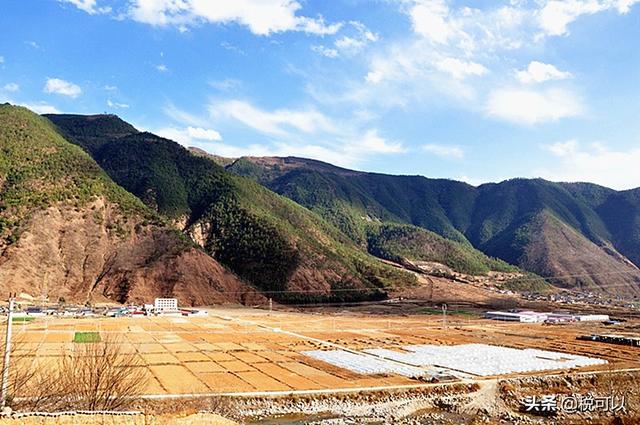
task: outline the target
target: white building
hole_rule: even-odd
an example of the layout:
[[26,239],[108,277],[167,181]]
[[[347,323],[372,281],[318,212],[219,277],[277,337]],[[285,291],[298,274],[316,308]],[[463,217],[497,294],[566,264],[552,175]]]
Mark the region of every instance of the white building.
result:
[[178,303],[177,299],[173,298],[156,298],[154,304],[154,310],[156,314],[171,313],[178,312]]
[[545,313],[541,313],[530,311],[512,312],[494,311],[490,311],[485,313],[485,318],[493,320],[509,321],[513,321],[527,323],[538,323],[543,322],[547,319],[547,315]]
[[529,323],[539,323],[547,321],[555,323],[577,321],[583,322],[588,321],[598,321],[603,322],[609,320],[609,315],[599,314],[573,315],[568,313],[546,313],[531,311],[489,311],[485,313],[485,318],[493,320],[510,321]]
[[586,315],[577,315],[575,316],[576,320],[583,322],[584,321],[598,321],[602,322],[607,321],[610,319],[609,315],[603,314],[590,314]]

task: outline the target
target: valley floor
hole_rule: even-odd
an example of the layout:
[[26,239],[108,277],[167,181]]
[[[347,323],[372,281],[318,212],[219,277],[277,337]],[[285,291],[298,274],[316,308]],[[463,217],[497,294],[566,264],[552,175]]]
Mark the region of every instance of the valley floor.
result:
[[[571,323],[557,326],[551,325],[496,322],[481,318],[478,310],[465,311],[453,308],[445,319],[437,309],[408,304],[382,303],[348,310],[337,307],[325,307],[321,313],[312,309],[269,311],[239,307],[210,308],[206,317],[74,318],[40,318],[33,322],[14,325],[15,339],[20,349],[33,354],[44,364],[51,363],[78,344],[73,342],[77,332],[97,332],[102,336],[115,336],[127,351],[134,352],[143,360],[148,380],[144,398],[150,402],[175,404],[177,399],[220,397],[243,400],[244,420],[283,415],[297,407],[279,408],[274,399],[292,400],[339,398],[345,400],[365,394],[392,395],[398,393],[422,394],[444,392],[455,399],[497,381],[506,382],[510,379],[562,378],[584,374],[636,373],[640,368],[640,347],[628,347],[575,339],[581,335],[613,332],[600,323]],[[400,352],[404,346],[482,344],[522,349],[534,348],[607,360],[607,364],[580,368],[482,377],[456,370],[448,370],[433,382],[392,373],[364,374],[315,359],[303,353],[318,350],[343,350],[349,352],[383,348]],[[640,319],[629,319],[619,331],[638,334]],[[416,411],[433,405],[433,399],[415,401],[409,396]]]

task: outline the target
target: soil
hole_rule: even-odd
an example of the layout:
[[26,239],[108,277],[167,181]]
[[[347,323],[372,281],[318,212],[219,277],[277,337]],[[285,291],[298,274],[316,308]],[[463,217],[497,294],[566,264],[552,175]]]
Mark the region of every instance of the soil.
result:
[[176,232],[149,224],[141,223],[138,219],[125,216],[118,207],[101,198],[84,207],[76,208],[54,206],[36,213],[25,226],[17,243],[0,252],[0,286],[7,291],[20,293],[23,298],[40,301],[43,295],[55,303],[61,296],[68,302],[98,302],[109,301],[143,303],[161,296],[177,297],[183,306],[221,303],[246,303],[265,302],[264,298],[238,279],[208,255],[195,248],[189,248]]

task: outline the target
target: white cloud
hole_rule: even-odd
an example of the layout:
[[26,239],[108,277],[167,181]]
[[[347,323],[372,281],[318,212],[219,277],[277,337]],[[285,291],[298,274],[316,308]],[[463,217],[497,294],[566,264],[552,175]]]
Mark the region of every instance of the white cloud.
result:
[[327,24],[322,17],[317,18],[300,17],[298,20],[298,24],[296,27],[283,29],[280,31],[291,30],[296,30],[306,32],[306,33],[324,36],[325,35],[332,35],[337,33],[343,25],[343,23]]
[[226,50],[231,51],[244,56],[246,55],[246,52],[237,46],[229,42],[225,41],[224,41],[220,43],[220,46]]
[[414,31],[434,42],[443,44],[448,42],[458,30],[457,23],[449,19],[449,8],[444,0],[424,0],[422,1],[416,1],[414,6],[410,10],[409,14],[412,22]]
[[526,84],[535,83],[539,83],[551,80],[561,80],[571,78],[572,74],[569,72],[559,70],[553,65],[535,61],[531,61],[526,70],[517,71],[516,75],[519,81]]
[[364,49],[367,45],[378,40],[380,36],[368,29],[365,25],[358,21],[350,21],[348,26],[342,31],[342,36],[334,40],[333,45],[331,46],[320,45],[312,46],[312,50],[317,53],[326,57],[335,58],[344,55],[352,56],[358,53]]
[[178,142],[184,146],[188,147],[193,146],[201,148],[207,152],[225,157],[235,158],[245,156],[295,156],[315,159],[346,167],[356,165],[362,157],[362,154],[358,159],[346,154],[345,149],[337,149],[312,143],[308,144],[301,143],[279,142],[267,144],[256,143],[248,145],[234,145],[220,142],[212,143],[209,141],[189,137],[187,129],[182,129],[169,127],[154,131],[161,136]]
[[[219,126],[241,124],[251,128],[267,137],[268,144],[254,144],[249,147],[243,147],[220,144],[215,144],[215,153],[228,156],[256,155],[301,156],[325,161],[344,166],[354,166],[372,156],[404,153],[406,151],[401,142],[388,139],[375,128],[360,128],[361,121],[357,118],[347,119],[341,121],[333,119],[312,108],[291,109],[281,108],[270,110],[261,109],[246,101],[238,100],[228,100],[210,104],[208,109],[212,120]],[[173,134],[174,138],[181,137],[185,139],[185,134]]]
[[464,150],[458,146],[454,146],[438,144],[428,144],[421,147],[426,152],[440,157],[447,158],[451,158],[460,159],[464,157]]
[[539,21],[541,27],[547,35],[555,36],[559,36],[567,34],[568,30],[567,26],[583,14],[594,14],[606,9],[606,7],[602,2],[593,0],[555,0],[553,1],[548,1],[544,7],[539,12]]
[[126,109],[130,107],[130,105],[129,104],[114,102],[110,100],[107,100],[107,106],[111,108],[118,109]]
[[[154,131],[160,136],[176,141],[185,146],[196,146],[214,154],[226,157],[257,156],[294,156],[314,159],[345,167],[355,167],[368,157],[379,154],[392,154],[404,152],[401,144],[389,141],[380,136],[375,128],[367,131],[361,136],[335,144],[309,143],[298,141],[277,141],[267,144],[256,143],[243,146],[219,142],[213,143],[203,138],[196,138],[189,134],[189,129],[169,127]],[[202,130],[211,136],[215,135],[215,130],[194,129],[197,134]]]
[[362,81],[352,81],[345,87],[341,87],[329,95],[320,96],[319,94],[327,89],[322,87],[314,88],[317,99],[332,102],[355,103],[358,108],[377,106],[385,108],[406,107],[413,103],[421,104],[452,103],[459,102],[464,105],[471,105],[476,97],[478,89],[485,87],[481,84],[468,84],[465,78],[469,76],[481,76],[488,74],[488,70],[477,62],[443,54],[439,50],[434,50],[428,41],[417,39],[409,43],[405,42],[394,44],[373,56],[369,63],[368,70]]
[[218,131],[200,127],[192,127],[190,126],[185,128],[167,127],[156,130],[156,132],[159,136],[176,141],[185,146],[193,146],[199,142],[217,142],[222,140],[222,137]]
[[58,94],[74,98],[79,97],[82,93],[81,88],[77,85],[67,81],[61,79],[55,78],[48,78],[43,90],[46,93]]
[[221,80],[210,81],[208,84],[217,90],[224,92],[241,89],[243,85],[242,81],[232,78],[226,78]]
[[55,107],[45,102],[31,103],[27,102],[25,103],[20,103],[20,105],[25,107],[39,114],[58,114],[62,112]]
[[[471,6],[458,5],[450,0],[404,0],[400,2],[403,11],[410,18],[414,33],[412,37],[397,42],[385,51],[372,57],[365,78],[366,83],[378,84],[391,82],[423,87],[442,92],[441,87],[453,93],[453,98],[471,98],[477,86],[462,85],[460,81],[469,76],[481,76],[489,74],[489,69],[483,63],[501,61],[507,52],[533,45],[541,40],[535,36],[540,33],[549,34],[544,25],[550,24],[547,15],[555,8],[554,3],[562,3],[561,9],[572,9],[571,5],[578,4],[577,9],[602,10],[619,5],[619,0],[569,0],[558,2],[554,0],[533,2],[521,1],[512,1],[496,5],[490,2],[482,9]],[[551,66],[532,61],[530,68],[520,74],[523,80],[563,79],[571,76]],[[459,83],[444,80],[441,76],[434,75],[434,71],[445,74]]]
[[542,177],[550,180],[575,182],[580,181],[592,182],[616,189],[621,190],[640,187],[640,169],[638,165],[640,161],[640,148],[634,148],[624,151],[611,149],[607,146],[599,143],[594,143],[584,147],[577,140],[571,140],[543,146],[557,158],[549,163],[553,166],[540,169],[536,173]]
[[365,77],[365,81],[368,83],[376,84],[382,81],[385,77],[385,71],[382,66],[378,66],[377,69],[373,69],[368,72]]
[[362,137],[345,144],[346,151],[353,151],[357,154],[361,152],[379,154],[400,153],[405,152],[405,150],[401,143],[387,140],[379,135],[377,129],[368,129]]
[[173,103],[169,103],[162,109],[166,116],[181,124],[196,127],[207,127],[207,120],[204,119],[195,114],[185,111],[177,107]]
[[217,143],[214,145],[198,145],[202,148],[210,153],[222,156],[235,158],[245,156],[280,156],[278,157],[292,156],[315,159],[344,167],[355,167],[360,161],[346,154],[343,150],[338,150],[315,144],[303,144],[281,143],[283,142],[271,145],[259,144],[253,144],[245,146],[239,146],[221,143]]
[[551,121],[556,121],[563,118],[580,116],[584,109],[579,98],[571,92],[563,89],[550,89],[537,91],[528,89],[520,89],[505,88],[495,90],[490,93],[486,106],[486,111],[489,116],[508,121],[524,124],[534,124]]
[[334,42],[337,47],[344,50],[359,50],[365,45],[365,41],[352,37],[347,36],[343,36]]
[[198,146],[211,153],[226,157],[257,156],[294,156],[314,159],[327,162],[338,166],[354,168],[364,160],[372,155],[400,153],[404,151],[400,144],[387,141],[378,134],[377,129],[367,131],[361,138],[355,138],[335,146],[312,143],[275,142],[271,144],[253,144],[246,146],[239,146],[222,143],[210,144],[200,144],[191,140],[189,146]]
[[2,91],[0,91],[0,103],[8,103],[17,105],[25,107],[31,110],[36,113],[40,114],[55,113],[62,113],[57,108],[43,101],[37,102],[19,102],[14,100],[7,96],[3,95]]
[[[511,121],[531,124],[582,115],[584,108],[580,97],[571,88],[560,85],[545,91],[533,91],[522,87],[504,88],[505,81],[512,71],[514,61],[531,52],[540,52],[548,35],[542,27],[540,16],[543,9],[554,0],[506,0],[499,2],[467,2],[468,6],[452,0],[397,0],[401,11],[411,19],[413,34],[397,39],[372,52],[366,59],[366,69],[357,79],[344,76],[337,72],[331,78],[308,75],[307,92],[317,101],[327,105],[383,111],[395,108],[450,107],[486,112],[492,116]],[[532,61],[526,68],[517,70],[517,81],[529,83],[570,79],[572,75],[565,70],[539,61]],[[618,0],[597,0],[597,4],[614,11],[626,11],[639,0],[628,0],[623,4]],[[570,3],[578,0],[566,0]]]
[[107,91],[112,92],[118,91],[118,86],[106,85],[102,88]]
[[350,33],[339,38],[333,43],[340,51],[350,53],[355,53],[361,50],[368,44],[379,40],[379,35],[369,29],[362,23],[358,21],[350,21],[348,26],[352,29]]
[[578,146],[578,142],[572,139],[565,142],[560,142],[547,146],[547,149],[556,156],[562,157],[574,154],[577,152]]
[[[212,100],[207,106],[208,115],[204,116],[183,111],[170,103],[164,107],[164,113],[177,124],[165,126],[156,131],[161,136],[178,141],[183,145],[201,147],[209,152],[228,157],[234,157],[250,155],[259,156],[298,156],[316,159],[347,167],[355,167],[373,156],[399,154],[407,151],[401,142],[387,137],[377,129],[365,124],[371,114],[359,109],[349,118],[332,118],[312,107],[264,109],[259,107],[249,101],[236,99]],[[254,143],[243,145],[241,140],[234,136],[234,144],[224,143],[218,131],[211,129],[212,127],[231,134],[238,131],[242,134],[246,134],[246,127],[258,132],[249,136]]]
[[0,56],[0,64],[3,64],[4,62],[5,61],[3,56]]
[[461,60],[456,58],[447,57],[440,60],[435,65],[438,70],[448,73],[455,79],[463,79],[469,76],[480,76],[485,74],[489,71],[482,65],[474,62]]
[[109,7],[98,7],[96,0],[58,0],[64,3],[69,3],[75,5],[79,9],[84,11],[90,14],[96,14],[109,13],[112,9]]
[[251,32],[258,35],[266,35],[288,31],[302,31],[307,33],[321,35],[334,34],[340,29],[341,24],[327,24],[321,16],[314,18],[303,16],[297,14],[302,7],[300,3],[294,0],[219,0],[215,1],[205,0],[132,0],[129,13],[132,18],[137,21],[157,26],[174,25],[180,28],[203,22],[207,23],[224,24],[234,23],[248,27]]
[[5,85],[4,85],[3,89],[8,92],[16,92],[20,90],[20,88],[18,84],[16,83],[9,83]]
[[469,76],[481,77],[491,74],[488,63],[495,61],[506,50],[517,49],[527,41],[527,32],[523,28],[528,18],[527,12],[515,6],[490,7],[481,10],[468,7],[454,7],[452,2],[441,0],[408,0],[401,2],[404,12],[410,17],[414,32],[411,36],[397,41],[371,56],[362,84],[352,83],[350,88],[337,94],[342,99],[352,98],[367,102],[383,103],[388,107],[407,107],[410,102],[448,103],[452,101],[476,108],[473,102],[478,92],[486,89],[487,78],[470,84],[464,80]]
[[245,156],[286,156],[289,154],[282,154],[282,152],[269,146],[262,144],[253,144],[246,146],[239,146],[222,143],[217,143],[214,145],[208,144],[204,145],[197,142],[189,145],[201,148],[209,153],[229,158],[237,158]]
[[624,14],[628,13],[633,5],[640,2],[640,0],[616,0],[618,1],[614,1],[615,6],[619,13]]
[[184,130],[185,129],[181,129],[173,127],[163,127],[152,132],[157,135],[177,142],[184,146],[192,146],[193,144],[191,138],[190,139]]
[[499,46],[503,48],[520,48],[524,42],[539,39],[540,35],[553,36],[562,36],[568,34],[568,25],[583,15],[593,14],[612,9],[622,14],[629,12],[632,6],[640,0],[542,0],[534,2],[518,1],[510,1],[509,5],[505,5],[487,9],[476,9],[472,7],[462,6],[455,8],[449,6],[451,2],[444,0],[410,0],[402,3],[408,4],[407,13],[411,19],[414,31],[436,44],[455,44],[470,51],[480,47],[489,48]]
[[455,178],[455,180],[461,181],[473,186],[479,186],[484,183],[486,182],[483,180],[466,175],[462,174]]
[[545,35],[552,36],[563,36],[569,33],[568,26],[577,19],[583,15],[590,15],[612,9],[616,10],[621,14],[625,14],[629,12],[632,6],[640,1],[640,0],[552,0],[546,2],[542,8],[536,12],[540,27]]
[[210,106],[209,110],[213,117],[227,117],[232,118],[256,130],[273,135],[287,135],[290,129],[294,129],[306,133],[313,133],[319,131],[331,132],[334,131],[333,124],[326,116],[314,109],[301,110],[279,109],[272,111],[268,111],[262,110],[245,101],[235,100],[231,100]]
[[195,139],[214,141],[218,141],[222,140],[220,133],[215,130],[211,129],[206,129],[198,127],[187,127],[187,134],[191,137]]
[[311,45],[311,50],[323,56],[330,58],[335,58],[339,56],[338,50],[333,48],[329,48],[322,45],[313,45],[312,47]]
[[155,68],[158,72],[165,73],[169,71],[168,67],[164,64],[157,64],[159,65],[155,65]]
[[491,52],[497,49],[513,49],[521,47],[528,34],[523,28],[531,19],[532,12],[513,2],[508,6],[491,7],[486,9],[476,9],[471,7],[463,6],[457,8],[449,6],[450,1],[440,0],[411,0],[403,3],[411,5],[405,10],[411,20],[414,32],[432,44],[435,48],[452,47],[462,52],[467,56],[477,51]]

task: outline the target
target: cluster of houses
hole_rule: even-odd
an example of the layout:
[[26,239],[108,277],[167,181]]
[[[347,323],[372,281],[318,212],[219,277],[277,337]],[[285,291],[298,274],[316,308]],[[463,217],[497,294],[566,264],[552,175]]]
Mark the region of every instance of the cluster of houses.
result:
[[153,304],[133,305],[108,308],[74,307],[46,307],[30,306],[13,312],[13,317],[36,317],[49,316],[72,317],[89,317],[102,315],[108,317],[133,317],[156,316],[205,316],[208,314],[206,310],[199,310],[179,308],[177,299],[173,298],[156,298]]
[[559,323],[596,321],[601,322],[606,322],[610,320],[609,315],[603,314],[582,314],[560,313],[551,313],[531,311],[489,311],[485,313],[484,317],[491,320],[512,321],[526,323]]
[[608,295],[585,291],[586,292],[571,292],[564,292],[549,294],[527,293],[523,294],[523,298],[530,301],[545,301],[563,304],[582,304],[589,305],[612,306],[635,309],[640,309],[640,300],[637,299],[633,300],[626,299],[622,297],[613,297]]

